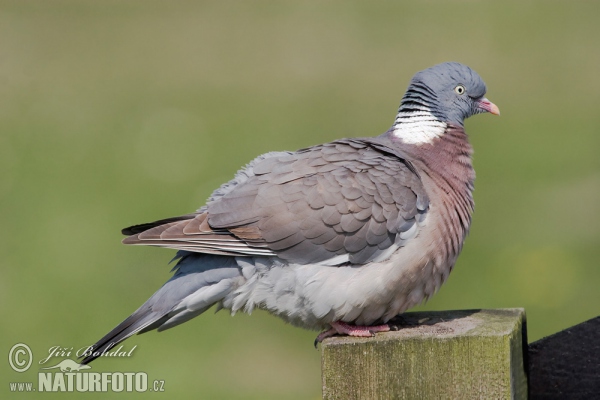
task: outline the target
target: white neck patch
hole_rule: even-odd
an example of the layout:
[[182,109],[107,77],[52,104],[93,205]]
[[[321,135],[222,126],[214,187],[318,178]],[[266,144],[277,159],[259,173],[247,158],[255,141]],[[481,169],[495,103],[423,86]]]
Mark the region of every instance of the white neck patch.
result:
[[393,135],[400,139],[405,143],[419,145],[430,143],[435,139],[442,136],[447,128],[447,124],[438,120],[429,110],[421,110],[417,111],[407,112],[399,111],[393,127]]

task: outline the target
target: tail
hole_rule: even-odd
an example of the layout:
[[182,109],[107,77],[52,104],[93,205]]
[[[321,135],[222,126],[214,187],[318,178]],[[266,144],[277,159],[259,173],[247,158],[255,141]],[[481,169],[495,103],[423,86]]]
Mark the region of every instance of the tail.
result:
[[103,353],[133,335],[156,329],[160,331],[174,327],[199,315],[216,303],[222,300],[236,288],[236,278],[241,277],[241,271],[233,257],[209,255],[180,251],[177,256],[181,258],[174,268],[175,274],[135,312],[93,345],[81,364],[87,364],[97,358]]

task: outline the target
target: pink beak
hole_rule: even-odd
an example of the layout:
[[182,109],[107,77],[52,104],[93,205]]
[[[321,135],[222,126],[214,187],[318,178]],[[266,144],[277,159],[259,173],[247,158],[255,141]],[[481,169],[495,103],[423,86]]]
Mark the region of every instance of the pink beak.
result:
[[479,108],[494,115],[500,115],[500,111],[498,107],[493,103],[486,98],[484,98],[479,101],[478,108]]

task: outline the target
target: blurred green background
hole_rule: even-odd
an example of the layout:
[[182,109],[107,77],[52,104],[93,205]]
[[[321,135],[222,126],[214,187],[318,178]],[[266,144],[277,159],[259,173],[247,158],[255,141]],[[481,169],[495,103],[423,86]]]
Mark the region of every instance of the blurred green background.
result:
[[[488,84],[488,97],[501,108],[502,117],[476,116],[465,123],[475,149],[476,209],[471,233],[453,274],[438,294],[421,309],[526,307],[530,342],[600,314],[600,5],[595,2],[489,2],[467,1],[389,2],[330,1],[326,2],[67,1],[0,1],[0,306],[0,347],[5,356],[13,344],[24,341],[34,352],[34,368],[19,375],[2,363],[1,398],[9,396],[8,381],[37,381],[38,363],[52,345],[77,348],[89,345],[131,313],[170,276],[168,262],[175,251],[121,246],[121,227],[190,212],[202,205],[210,192],[256,155],[273,150],[291,150],[344,137],[379,135],[390,126],[409,79],[417,71],[444,61],[460,61],[474,68]],[[320,354],[311,347],[316,333],[294,328],[260,311],[249,316],[208,313],[173,330],[136,336],[124,343],[127,349],[137,345],[133,358],[96,360],[92,371],[146,371],[150,379],[164,379],[166,393],[144,393],[155,398],[259,399],[316,399],[320,397]],[[45,398],[125,398],[127,394],[72,394],[45,394]]]

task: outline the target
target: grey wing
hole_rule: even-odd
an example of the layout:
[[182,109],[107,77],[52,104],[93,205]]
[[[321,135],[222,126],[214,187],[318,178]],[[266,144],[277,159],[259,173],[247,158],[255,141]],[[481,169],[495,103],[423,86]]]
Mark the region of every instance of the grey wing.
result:
[[255,176],[242,187],[227,194],[217,201],[208,204],[208,222],[213,228],[229,229],[240,238],[251,244],[264,245],[282,258],[296,263],[322,263],[335,265],[346,262],[361,264],[387,256],[417,232],[417,219],[427,211],[429,202],[419,177],[401,158],[374,148],[362,139],[339,141],[303,150],[291,155],[267,159],[254,167]]
[[199,213],[186,220],[169,222],[128,238],[125,243],[148,244],[215,254],[276,256],[294,263],[321,263],[327,265],[338,265],[346,262],[360,264],[384,258],[416,234],[419,220],[427,212],[429,201],[417,174],[411,166],[391,151],[386,153],[379,143],[376,149],[366,140],[348,139],[306,149],[293,153],[277,153],[252,164],[252,173],[243,181],[212,199]]
[[[149,245],[210,254],[235,256],[254,255],[272,256],[277,254],[264,249],[264,246],[249,246],[226,230],[218,229],[212,229],[207,223],[206,204],[194,213],[123,228],[122,233],[130,237],[123,240],[123,244]],[[267,158],[283,156],[293,154],[290,152],[268,152],[257,157],[237,172],[233,179],[225,183],[215,190],[207,201],[212,203],[238,187],[254,175],[254,166]]]
[[[255,166],[264,160],[270,158],[274,158],[286,156],[293,154],[292,152],[268,152],[257,157],[237,172],[233,179],[227,182],[222,185],[212,193],[207,202],[213,202],[230,192],[239,185],[247,181],[251,177],[255,175],[254,170]],[[206,211],[206,206],[202,206],[196,213],[201,213]]]

